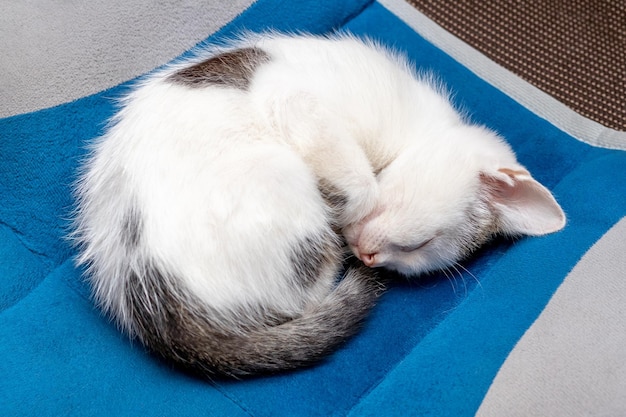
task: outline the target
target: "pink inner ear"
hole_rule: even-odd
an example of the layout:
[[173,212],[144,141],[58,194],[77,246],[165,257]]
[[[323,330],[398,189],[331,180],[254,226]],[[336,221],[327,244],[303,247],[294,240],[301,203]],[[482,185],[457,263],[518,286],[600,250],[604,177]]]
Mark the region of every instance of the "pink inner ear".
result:
[[507,168],[501,168],[497,170],[499,171],[498,172],[508,175],[511,179],[513,179],[526,176],[527,177],[531,177],[530,173],[527,171],[523,169],[519,169],[515,170]]
[[515,193],[519,191],[515,184],[520,181],[517,181],[513,170],[504,169],[500,169],[497,174],[493,175],[482,173],[480,175],[481,182],[486,188],[490,197],[490,201],[493,203],[504,203],[514,198]]
[[552,195],[545,187],[532,178],[527,171],[504,168],[499,170],[495,175],[481,174],[481,181],[486,188],[492,205],[498,214],[505,233],[516,234],[541,235],[557,231],[563,228],[565,224],[565,216],[561,208]]

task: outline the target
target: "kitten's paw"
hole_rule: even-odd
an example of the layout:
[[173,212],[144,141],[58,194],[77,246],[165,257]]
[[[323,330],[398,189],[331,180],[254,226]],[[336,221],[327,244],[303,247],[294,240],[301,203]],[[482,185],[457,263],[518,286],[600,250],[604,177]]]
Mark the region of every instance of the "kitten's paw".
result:
[[361,178],[353,184],[347,188],[346,203],[339,217],[340,226],[344,227],[348,225],[358,223],[372,213],[377,206],[379,194],[378,184],[374,178]]

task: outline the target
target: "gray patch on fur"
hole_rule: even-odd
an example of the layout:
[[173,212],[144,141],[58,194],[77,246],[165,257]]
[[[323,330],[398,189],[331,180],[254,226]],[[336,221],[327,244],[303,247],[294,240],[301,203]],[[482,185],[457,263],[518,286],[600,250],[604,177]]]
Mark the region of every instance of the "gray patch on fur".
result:
[[378,175],[388,167],[394,159],[390,159],[384,163],[384,165],[374,169],[373,172],[374,176],[378,177]]
[[294,276],[297,285],[301,285],[305,288],[311,287],[318,279],[321,276],[336,273],[341,262],[341,250],[339,241],[333,233],[327,233],[323,236],[309,237],[304,239],[298,244],[293,247],[290,260],[294,270]]
[[[373,270],[360,266],[349,269],[344,278],[330,294],[318,305],[310,306],[302,316],[289,318],[267,313],[260,305],[254,312],[248,307],[237,312],[240,323],[234,327],[219,320],[224,313],[209,308],[196,297],[186,292],[180,282],[151,265],[145,265],[142,274],[131,273],[126,283],[125,294],[131,329],[148,348],[168,360],[180,366],[210,378],[218,376],[237,377],[263,373],[272,373],[310,365],[320,360],[356,332],[382,291],[382,286],[377,280]],[[269,319],[259,321],[261,315]]]
[[329,182],[323,179],[318,179],[318,189],[321,195],[325,202],[329,207],[335,211],[340,212],[344,209],[348,201],[348,197],[340,191],[340,189]]
[[462,251],[461,256],[464,258],[469,256],[484,244],[488,242],[500,232],[499,222],[494,214],[492,213],[491,208],[485,198],[482,198],[480,202],[466,211],[466,217],[470,226],[467,233],[458,237],[457,242]]
[[261,65],[270,61],[270,56],[264,51],[258,48],[249,47],[234,50],[221,53],[203,61],[177,71],[168,77],[171,81],[193,87],[202,87],[208,85],[214,85],[239,89],[244,90],[248,89],[252,78],[257,68]]
[[122,235],[122,240],[127,249],[132,249],[136,248],[141,238],[142,230],[142,225],[141,216],[137,209],[130,209],[126,214],[123,219],[121,231]]
[[318,189],[326,205],[329,209],[331,217],[333,218],[331,226],[336,235],[342,240],[342,232],[339,224],[336,220],[343,211],[348,203],[348,197],[336,186],[324,179],[318,179]]

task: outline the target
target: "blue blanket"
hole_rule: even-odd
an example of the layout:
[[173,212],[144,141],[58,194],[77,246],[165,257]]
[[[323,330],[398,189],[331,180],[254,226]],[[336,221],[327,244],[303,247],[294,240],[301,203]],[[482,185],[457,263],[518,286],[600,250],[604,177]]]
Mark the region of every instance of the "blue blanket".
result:
[[[434,72],[454,91],[454,101],[475,120],[502,133],[534,176],[552,190],[568,215],[568,225],[562,232],[544,237],[494,242],[463,264],[466,269],[451,277],[440,274],[392,283],[361,333],[317,367],[287,374],[234,382],[208,383],[170,368],[124,336],[95,308],[80,270],[73,265],[74,250],[64,238],[72,208],[71,185],[87,144],[102,133],[105,122],[115,111],[112,99],[126,91],[128,82],[54,107],[0,118],[0,393],[0,415],[138,415],[199,416],[414,415],[455,416],[473,415],[479,410],[486,415],[507,415],[505,397],[543,404],[542,393],[567,391],[552,386],[568,376],[559,369],[527,376],[546,388],[534,393],[532,383],[515,377],[548,357],[545,349],[536,349],[537,343],[561,343],[555,357],[574,355],[572,345],[554,336],[571,323],[544,330],[545,338],[527,339],[544,320],[542,312],[555,301],[572,301],[559,295],[561,284],[580,275],[592,290],[626,279],[622,267],[609,268],[611,262],[624,262],[619,255],[602,258],[600,248],[625,248],[626,180],[626,152],[593,147],[574,138],[516,102],[433,45],[382,4],[367,0],[282,2],[278,0],[259,0],[208,39],[217,39],[245,30],[259,31],[269,29],[323,33],[340,30],[371,37],[406,53],[418,68]],[[588,312],[572,327],[583,326],[592,313],[598,326],[606,320],[624,318],[625,312],[600,309],[602,302],[581,298],[576,305]],[[606,354],[618,377],[598,368],[589,377],[624,386],[624,367]],[[520,357],[516,348],[525,344],[540,356]],[[612,301],[599,294],[597,299],[624,305],[625,293]],[[618,294],[623,286],[606,288],[607,294]],[[572,389],[589,390],[578,380]],[[618,328],[617,333],[624,341],[626,330]],[[613,396],[601,404],[615,405]],[[596,409],[592,397],[585,404]],[[592,352],[593,342],[581,354]],[[578,365],[567,361],[567,370]]]

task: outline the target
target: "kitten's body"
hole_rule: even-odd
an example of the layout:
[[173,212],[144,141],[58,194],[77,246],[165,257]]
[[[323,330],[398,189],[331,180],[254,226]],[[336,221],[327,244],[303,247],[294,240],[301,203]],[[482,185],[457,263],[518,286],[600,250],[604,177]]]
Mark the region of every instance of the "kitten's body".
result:
[[[97,299],[126,329],[164,357],[207,374],[239,375],[293,368],[317,360],[352,333],[374,303],[379,285],[366,267],[352,267],[338,286],[333,283],[342,261],[340,238],[333,230],[342,228],[353,251],[368,266],[384,266],[410,274],[452,264],[496,233],[544,234],[562,227],[565,218],[548,192],[525,173],[508,147],[491,132],[467,125],[432,83],[416,78],[404,60],[380,48],[349,37],[329,38],[266,36],[251,36],[226,49],[155,73],[129,95],[107,134],[96,144],[78,185],[77,233],[82,250],[79,262],[88,264]],[[538,201],[547,220],[518,221],[519,205],[502,202],[521,185]]]

